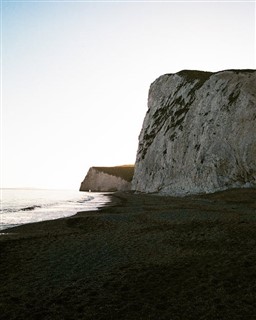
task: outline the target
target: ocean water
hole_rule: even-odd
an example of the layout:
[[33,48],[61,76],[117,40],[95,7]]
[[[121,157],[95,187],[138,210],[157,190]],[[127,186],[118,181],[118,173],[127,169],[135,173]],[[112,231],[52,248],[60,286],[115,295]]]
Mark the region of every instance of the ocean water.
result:
[[80,211],[95,211],[110,201],[110,200],[106,193],[90,193],[66,190],[51,190],[29,189],[1,189],[1,205],[0,226],[0,230],[4,230],[16,226],[29,223],[57,219],[73,215]]

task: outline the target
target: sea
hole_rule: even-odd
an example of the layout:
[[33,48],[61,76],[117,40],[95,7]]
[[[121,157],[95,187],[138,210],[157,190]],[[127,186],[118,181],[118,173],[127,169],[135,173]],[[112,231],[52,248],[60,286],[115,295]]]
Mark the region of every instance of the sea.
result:
[[31,189],[1,189],[1,203],[0,226],[0,230],[4,230],[13,227],[25,224],[48,220],[53,220],[74,215],[80,211],[97,211],[111,201],[107,193],[82,192],[70,190],[53,190]]

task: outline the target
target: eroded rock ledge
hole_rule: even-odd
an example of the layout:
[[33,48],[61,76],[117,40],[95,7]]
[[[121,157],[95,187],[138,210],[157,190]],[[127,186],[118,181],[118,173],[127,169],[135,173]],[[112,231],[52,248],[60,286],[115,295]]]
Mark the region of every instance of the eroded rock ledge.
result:
[[184,70],[175,74],[166,74],[155,80],[150,87],[148,99],[148,109],[140,135],[134,177],[132,183],[132,190],[144,192],[156,192],[172,194],[191,194],[209,192],[239,187],[256,187],[256,70],[227,70],[214,73],[197,71]]

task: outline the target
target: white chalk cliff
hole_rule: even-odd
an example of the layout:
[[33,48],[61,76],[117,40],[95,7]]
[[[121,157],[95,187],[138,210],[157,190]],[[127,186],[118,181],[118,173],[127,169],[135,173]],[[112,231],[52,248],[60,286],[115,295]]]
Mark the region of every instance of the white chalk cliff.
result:
[[130,165],[125,166],[107,167],[91,167],[88,172],[86,176],[82,182],[80,187],[80,191],[84,191],[105,192],[122,191],[126,191],[131,189],[131,181],[133,176],[134,170],[134,166]]
[[157,192],[178,195],[212,192],[237,187],[256,187],[256,70],[229,70],[213,73],[208,72],[184,70],[176,74],[165,74],[154,81],[151,85],[148,98],[148,109],[139,138],[139,143],[132,186],[133,190],[144,192]]

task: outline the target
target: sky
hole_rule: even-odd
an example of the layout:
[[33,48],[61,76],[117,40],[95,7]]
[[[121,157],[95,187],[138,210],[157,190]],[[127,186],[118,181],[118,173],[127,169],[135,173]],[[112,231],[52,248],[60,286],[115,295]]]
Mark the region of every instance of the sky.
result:
[[217,71],[228,69],[256,69],[255,20],[255,1],[172,1],[124,1],[1,1],[1,6],[1,187],[26,187],[71,189],[78,190],[81,182],[91,166],[109,166],[135,163],[138,144],[138,138],[147,109],[147,97],[150,84],[162,74],[173,73],[186,69]]

